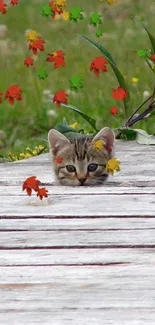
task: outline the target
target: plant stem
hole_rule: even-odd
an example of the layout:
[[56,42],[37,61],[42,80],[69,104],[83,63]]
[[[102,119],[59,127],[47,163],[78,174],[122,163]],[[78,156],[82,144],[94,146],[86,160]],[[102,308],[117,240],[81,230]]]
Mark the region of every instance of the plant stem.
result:
[[151,113],[155,108],[155,101],[153,101],[143,113],[139,114],[140,115],[136,117],[136,118],[129,122],[128,123],[126,126],[129,127],[141,120],[149,113]]
[[153,97],[154,91],[153,94],[148,98],[141,104],[140,103],[140,107],[139,105],[138,107],[129,118],[125,124],[124,127],[128,127],[129,126],[129,122],[130,122],[132,118],[144,104],[150,100],[148,99],[151,99]]

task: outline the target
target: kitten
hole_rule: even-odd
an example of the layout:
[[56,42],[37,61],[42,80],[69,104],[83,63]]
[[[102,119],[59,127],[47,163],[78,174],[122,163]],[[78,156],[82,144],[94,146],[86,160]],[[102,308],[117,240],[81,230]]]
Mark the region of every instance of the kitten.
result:
[[[50,149],[52,156],[52,165],[55,173],[57,185],[67,185],[71,186],[88,185],[101,185],[108,178],[108,174],[105,170],[108,160],[114,157],[114,143],[115,137],[113,132],[110,128],[106,127],[101,130],[95,136],[91,135],[81,135],[75,139],[64,136],[55,129],[51,129],[48,134],[48,138]],[[104,148],[97,151],[94,147],[94,143],[98,140],[102,140],[104,143]],[[56,162],[56,157],[61,157],[63,162]]]

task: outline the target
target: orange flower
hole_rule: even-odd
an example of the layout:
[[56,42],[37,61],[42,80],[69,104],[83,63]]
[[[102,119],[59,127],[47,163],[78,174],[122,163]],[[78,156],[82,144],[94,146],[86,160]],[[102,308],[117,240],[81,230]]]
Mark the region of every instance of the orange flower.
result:
[[64,90],[62,90],[57,92],[56,92],[53,98],[53,104],[55,101],[58,108],[59,108],[61,103],[68,104],[68,101],[66,97],[68,96],[67,92],[66,94]]
[[28,178],[27,178],[23,184],[22,189],[23,191],[26,190],[28,195],[31,196],[32,192],[32,188],[34,191],[38,191],[39,187],[40,181],[36,179],[36,176],[32,176]]
[[57,158],[56,156],[56,161],[57,163],[61,163],[63,159],[62,157],[58,156]]
[[34,41],[29,44],[29,50],[33,49],[32,50],[33,54],[36,55],[38,50],[43,51],[44,51],[44,46],[42,45],[46,42],[43,40],[39,37],[38,36],[37,40]]
[[123,87],[119,87],[116,89],[112,89],[112,95],[111,96],[116,99],[118,100],[122,100],[128,97],[128,93],[127,90],[122,88]]
[[9,101],[9,102],[11,105],[14,104],[14,99],[21,100],[22,100],[22,98],[20,92],[23,92],[23,90],[18,87],[20,86],[16,85],[14,85],[10,87],[6,90],[5,97],[6,100],[8,97]]
[[32,66],[34,61],[31,57],[27,57],[29,58],[25,59],[24,64],[25,66],[29,67],[31,65]]
[[151,60],[154,61],[155,61],[155,54],[152,54],[151,56]]
[[111,115],[115,115],[118,114],[118,110],[119,111],[117,107],[112,107],[110,111]]
[[106,65],[104,64],[108,64],[108,61],[104,59],[104,57],[102,56],[100,57],[98,57],[94,59],[91,63],[90,67],[90,71],[94,70],[95,75],[98,76],[99,76],[99,70],[103,71],[101,72],[106,72],[108,71]]
[[47,192],[49,191],[44,188],[39,188],[37,192],[37,198],[39,195],[39,197],[42,201],[43,197],[48,197],[48,196]]

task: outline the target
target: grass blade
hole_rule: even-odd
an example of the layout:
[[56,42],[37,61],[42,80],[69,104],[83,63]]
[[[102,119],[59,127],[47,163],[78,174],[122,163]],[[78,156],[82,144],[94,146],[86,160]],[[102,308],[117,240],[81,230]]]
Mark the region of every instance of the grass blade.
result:
[[[96,43],[92,41],[86,37],[82,35],[79,34],[79,36],[86,40],[93,46],[97,49],[101,51],[104,55],[110,64],[116,76],[120,86],[121,87],[124,89],[128,90],[128,88],[126,84],[123,76],[117,66],[110,52],[102,45]],[[130,106],[130,96],[128,96],[128,97],[124,99],[124,105],[125,113],[125,117],[127,117],[127,112]],[[129,95],[129,90],[128,93]]]
[[[98,131],[96,127],[96,120],[91,118],[91,117],[84,113],[79,109],[72,105],[69,105],[61,103],[61,106],[66,107],[77,113],[83,117],[92,127],[97,133]],[[49,102],[52,103],[51,100],[46,101],[49,103]],[[51,99],[53,99],[53,96],[50,96]]]
[[140,23],[147,33],[149,37],[151,44],[153,52],[154,54],[155,52],[155,39],[152,35],[148,30],[145,25],[144,25],[142,21],[139,20],[135,17],[131,17]]

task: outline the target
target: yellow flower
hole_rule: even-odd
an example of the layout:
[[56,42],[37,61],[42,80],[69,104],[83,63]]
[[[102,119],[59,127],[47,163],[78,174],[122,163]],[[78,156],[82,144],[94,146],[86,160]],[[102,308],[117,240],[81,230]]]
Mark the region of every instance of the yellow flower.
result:
[[19,153],[19,158],[23,159],[30,158],[32,155],[29,153]]
[[108,4],[110,5],[117,4],[118,0],[108,0]]
[[64,11],[61,15],[62,16],[64,20],[68,20],[69,18],[69,12],[68,11]]
[[41,150],[45,148],[43,145],[42,145],[35,146],[36,149]]
[[39,35],[38,34],[35,30],[32,30],[28,32],[26,36],[28,42],[29,41],[31,43],[34,41],[36,41]]
[[109,174],[113,176],[114,172],[114,170],[116,171],[120,171],[120,165],[119,167],[120,161],[115,158],[113,158],[109,160],[106,166],[106,169],[105,169],[108,173],[109,171]]
[[50,53],[52,54],[50,55],[57,56],[57,52],[55,51],[54,51]]
[[55,6],[60,7],[66,7],[66,0],[54,0],[54,2]]
[[139,79],[135,77],[132,77],[131,82],[134,83],[138,83],[139,81]]
[[102,140],[99,140],[95,141],[94,145],[94,149],[98,152],[102,149],[104,149],[104,144],[105,144]]
[[76,128],[78,125],[78,123],[76,122],[72,123],[74,124],[68,125],[72,128]]

